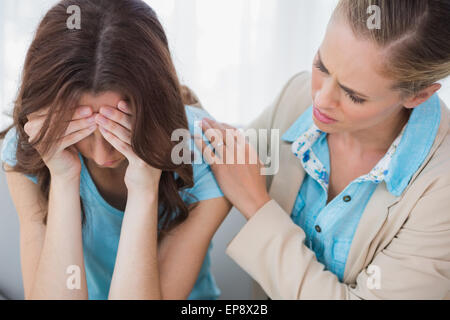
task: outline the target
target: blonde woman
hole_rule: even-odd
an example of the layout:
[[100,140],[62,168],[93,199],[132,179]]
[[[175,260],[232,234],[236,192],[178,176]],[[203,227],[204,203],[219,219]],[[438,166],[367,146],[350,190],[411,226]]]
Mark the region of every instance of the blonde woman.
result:
[[[342,0],[334,12],[323,41],[314,60],[312,74],[301,73],[292,78],[274,104],[269,108],[249,127],[257,129],[280,129],[280,165],[278,173],[267,179],[260,175],[261,165],[213,165],[213,171],[225,195],[249,221],[227,247],[227,254],[252,276],[271,299],[442,299],[450,295],[450,159],[449,110],[435,93],[442,87],[436,82],[450,75],[450,2],[441,0],[357,0]],[[227,140],[211,139],[213,135],[225,136],[226,125],[205,120],[207,135],[216,148],[216,154],[204,154],[212,162],[224,158],[234,145]],[[370,5],[377,5],[381,14],[381,29],[372,29],[367,27],[368,11]],[[247,144],[247,151],[256,151]]]

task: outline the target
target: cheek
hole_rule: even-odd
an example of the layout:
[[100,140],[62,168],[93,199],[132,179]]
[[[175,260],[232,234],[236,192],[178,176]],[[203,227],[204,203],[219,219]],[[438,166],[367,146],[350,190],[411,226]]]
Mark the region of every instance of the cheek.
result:
[[345,105],[341,105],[341,110],[344,115],[346,122],[354,128],[358,128],[359,129],[369,127],[377,124],[385,120],[390,114],[387,109],[381,109],[376,106],[364,105],[355,105],[350,102]]

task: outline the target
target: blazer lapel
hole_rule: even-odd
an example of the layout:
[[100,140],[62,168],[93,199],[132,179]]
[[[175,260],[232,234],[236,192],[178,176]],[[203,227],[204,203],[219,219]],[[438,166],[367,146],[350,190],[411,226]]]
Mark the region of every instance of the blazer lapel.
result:
[[305,175],[305,173],[299,159],[295,156],[291,150],[291,143],[283,141],[281,141],[279,153],[280,157],[279,162],[279,171],[274,177],[269,190],[269,195],[278,202],[279,205],[290,215]]

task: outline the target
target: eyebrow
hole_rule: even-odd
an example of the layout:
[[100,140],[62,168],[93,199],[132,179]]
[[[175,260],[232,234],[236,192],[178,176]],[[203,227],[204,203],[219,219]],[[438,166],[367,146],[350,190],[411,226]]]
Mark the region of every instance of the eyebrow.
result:
[[[350,94],[359,96],[366,99],[370,98],[368,96],[358,92],[345,86],[338,82],[339,87],[343,88],[342,89]],[[331,74],[325,66],[321,58],[320,51],[319,49],[318,54],[319,62],[320,64],[326,72],[326,73]]]

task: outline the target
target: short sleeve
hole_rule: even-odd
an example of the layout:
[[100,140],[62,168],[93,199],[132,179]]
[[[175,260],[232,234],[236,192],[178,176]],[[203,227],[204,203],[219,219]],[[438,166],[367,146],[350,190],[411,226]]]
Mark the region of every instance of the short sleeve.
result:
[[[194,161],[192,165],[193,167],[194,185],[192,188],[184,190],[182,197],[185,202],[189,204],[196,202],[215,198],[219,198],[224,196],[218,184],[210,167],[201,156],[200,152],[193,141],[191,143],[191,148],[195,148],[194,152],[198,161]],[[205,110],[194,107],[188,106],[186,108],[186,112],[189,124],[189,129],[192,136],[194,135],[196,122],[200,121],[204,118],[212,118]]]
[[[5,137],[2,145],[0,157],[2,162],[7,164],[11,167],[15,167],[17,161],[16,157],[17,143],[18,139],[17,134],[15,127],[12,127],[8,132]],[[34,183],[37,184],[38,180],[36,176],[32,175],[24,175],[28,178]]]

